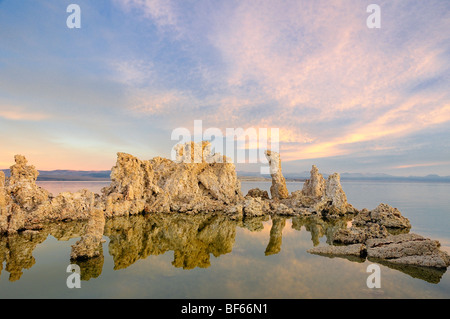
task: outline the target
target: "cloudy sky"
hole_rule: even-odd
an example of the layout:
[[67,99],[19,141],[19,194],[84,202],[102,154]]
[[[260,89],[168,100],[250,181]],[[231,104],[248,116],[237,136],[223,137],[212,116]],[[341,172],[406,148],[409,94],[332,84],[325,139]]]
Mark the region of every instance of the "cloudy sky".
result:
[[[39,169],[73,169],[94,170],[111,169],[118,151],[127,152],[144,159],[160,155],[168,158],[175,141],[170,140],[172,131],[180,126],[193,130],[194,120],[202,120],[203,128],[217,128],[225,132],[226,128],[279,128],[281,156],[288,172],[308,171],[315,162],[323,172],[369,172],[402,175],[450,174],[450,1],[381,1],[221,0],[20,0],[0,0],[0,169],[12,166],[14,154],[23,154]],[[81,7],[81,29],[68,29],[66,8],[73,2]],[[366,8],[373,2],[381,7],[381,29],[368,29]]]

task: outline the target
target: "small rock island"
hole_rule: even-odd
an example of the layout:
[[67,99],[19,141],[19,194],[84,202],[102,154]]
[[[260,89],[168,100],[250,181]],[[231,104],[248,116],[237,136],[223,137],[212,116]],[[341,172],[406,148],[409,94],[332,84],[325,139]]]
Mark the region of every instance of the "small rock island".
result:
[[85,189],[74,193],[64,192],[54,196],[36,184],[39,172],[21,155],[15,155],[15,164],[10,167],[10,177],[6,178],[0,170],[0,233],[6,236],[20,232],[38,232],[45,224],[72,221],[88,221],[84,233],[76,244],[72,246],[71,258],[75,260],[88,259],[99,256],[107,219],[123,216],[142,214],[182,214],[217,213],[233,220],[242,220],[246,218],[266,215],[279,216],[315,217],[330,220],[351,216],[351,226],[334,232],[332,244],[310,248],[309,253],[328,256],[355,256],[388,263],[438,268],[447,268],[450,264],[450,256],[440,249],[439,242],[409,232],[411,224],[397,209],[383,203],[372,210],[364,209],[358,210],[349,203],[340,183],[340,176],[337,172],[325,179],[316,166],[312,166],[311,175],[302,188],[289,194],[282,172],[280,154],[270,151],[265,153],[270,165],[272,181],[269,194],[261,189],[251,189],[246,196],[242,195],[234,164],[225,156],[211,152],[211,146],[209,142],[179,144],[176,149],[177,160],[156,157],[150,160],[141,160],[129,154],[118,153],[116,165],[111,169],[111,183],[98,194]]

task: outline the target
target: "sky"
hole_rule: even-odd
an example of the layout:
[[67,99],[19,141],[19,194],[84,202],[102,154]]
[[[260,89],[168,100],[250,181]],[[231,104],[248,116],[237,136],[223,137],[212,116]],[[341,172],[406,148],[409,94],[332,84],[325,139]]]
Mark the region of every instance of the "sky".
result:
[[[126,152],[143,159],[159,156],[168,157],[177,140],[171,139],[175,128],[186,128],[193,132],[194,120],[201,120],[203,129],[216,128],[223,132],[228,128],[279,128],[279,147],[284,171],[294,173],[309,170],[314,163],[324,172],[383,173],[402,176],[436,174],[450,176],[450,1],[413,1],[345,0],[341,1],[259,0],[69,0],[0,0],[0,169],[13,165],[14,154],[22,154],[39,169],[108,170],[115,164],[117,152]],[[72,3],[80,6],[81,28],[68,28],[66,22],[71,13],[65,10]],[[368,28],[366,21],[371,14],[366,9],[372,2],[380,6],[380,28]],[[238,170],[254,169],[244,164],[238,164]]]

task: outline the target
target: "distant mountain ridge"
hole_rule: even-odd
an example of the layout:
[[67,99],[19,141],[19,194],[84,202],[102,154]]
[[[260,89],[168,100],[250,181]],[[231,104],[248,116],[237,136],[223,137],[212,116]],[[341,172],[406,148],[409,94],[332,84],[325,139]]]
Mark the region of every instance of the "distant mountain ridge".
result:
[[[348,181],[352,180],[359,181],[357,180],[365,181],[363,180],[372,181],[406,181],[429,182],[450,182],[450,176],[440,176],[435,174],[424,176],[396,176],[387,174],[379,173],[341,173],[340,176],[342,181],[348,180]],[[288,180],[294,180],[303,181],[310,178],[310,172],[306,171],[299,173],[283,173],[284,177]],[[252,172],[238,171],[237,174],[241,177],[251,177],[270,178],[270,175],[262,175],[257,172]],[[324,172],[322,175],[326,178],[330,175]]]
[[[36,181],[110,181],[110,176],[111,170],[103,171],[87,171],[65,170],[54,170],[52,171],[39,171],[39,175]],[[9,177],[10,173],[9,169],[5,169],[1,170],[6,173],[4,174]]]
[[[111,170],[97,171],[58,170],[53,170],[51,171],[39,171],[38,181],[110,181]],[[368,181],[403,181],[426,182],[450,182],[450,176],[440,176],[435,174],[424,176],[397,176],[380,173],[341,173],[341,180]],[[258,172],[237,171],[238,177],[242,180],[261,179],[270,179],[270,175],[262,175]],[[306,171],[298,173],[284,173],[284,177],[288,180],[293,181],[304,181],[310,177],[310,172]],[[6,176],[10,176],[9,169],[2,169]],[[330,174],[323,173],[323,177],[327,178]]]

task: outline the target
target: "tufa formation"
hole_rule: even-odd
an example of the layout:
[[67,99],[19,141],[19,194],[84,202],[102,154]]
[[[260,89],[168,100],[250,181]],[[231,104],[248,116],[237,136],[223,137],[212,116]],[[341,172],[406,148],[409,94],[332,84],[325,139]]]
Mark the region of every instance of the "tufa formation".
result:
[[[285,225],[281,216],[310,217],[336,221],[345,216],[354,216],[351,227],[337,230],[332,243],[324,247],[315,247],[310,253],[346,255],[363,255],[395,263],[443,268],[450,264],[449,256],[440,250],[438,242],[416,237],[420,235],[391,234],[393,228],[407,233],[411,227],[409,221],[396,209],[382,203],[372,211],[365,209],[360,212],[349,203],[340,183],[340,175],[336,173],[325,179],[316,166],[312,166],[310,179],[306,180],[302,189],[289,194],[281,168],[281,159],[278,153],[271,151],[265,153],[270,165],[272,184],[270,188],[271,199],[267,192],[253,188],[244,198],[234,165],[227,157],[211,152],[211,146],[209,142],[179,144],[175,149],[175,161],[159,157],[148,160],[141,160],[129,154],[118,152],[116,165],[111,169],[111,183],[98,195],[84,189],[74,193],[65,192],[55,196],[35,184],[39,173],[22,155],[15,155],[15,163],[10,169],[9,179],[0,171],[0,233],[13,234],[29,231],[38,231],[48,223],[74,221],[86,221],[87,223],[80,240],[72,248],[71,260],[85,260],[102,255],[102,244],[106,220],[140,214],[167,214],[181,213],[194,215],[200,213],[220,213],[228,219],[244,221],[248,218],[270,215],[274,218],[275,227],[266,254],[278,253],[281,243],[281,231]],[[389,254],[398,250],[406,254]]]

